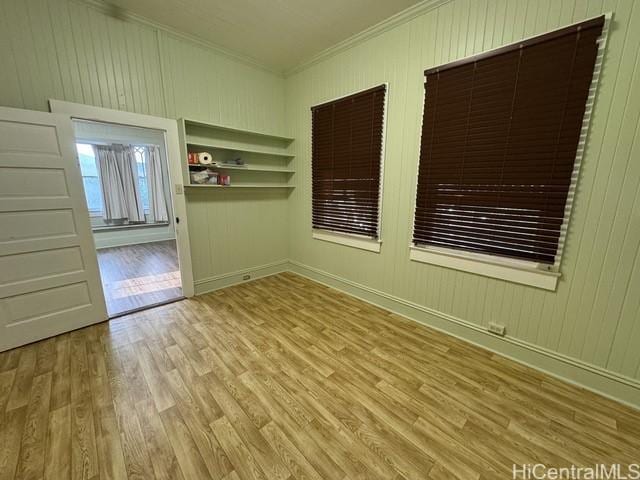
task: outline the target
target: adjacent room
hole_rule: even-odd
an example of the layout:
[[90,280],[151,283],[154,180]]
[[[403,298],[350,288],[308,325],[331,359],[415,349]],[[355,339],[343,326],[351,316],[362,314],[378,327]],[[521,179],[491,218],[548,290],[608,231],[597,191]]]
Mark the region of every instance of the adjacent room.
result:
[[297,0],[232,2],[223,0],[0,0],[0,479],[428,480],[639,479],[640,469],[640,6],[633,0]]
[[76,146],[86,201],[88,207],[108,316],[112,317],[182,298],[175,232],[170,205],[170,186],[164,136],[161,131],[80,120],[74,120],[74,129]]

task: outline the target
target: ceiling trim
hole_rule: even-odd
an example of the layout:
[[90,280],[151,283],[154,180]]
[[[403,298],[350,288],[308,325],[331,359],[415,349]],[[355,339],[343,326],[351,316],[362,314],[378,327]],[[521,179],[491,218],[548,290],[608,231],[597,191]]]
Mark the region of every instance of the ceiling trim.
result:
[[[280,77],[284,76],[282,69],[275,69],[259,61],[252,57],[240,54],[198,37],[188,34],[129,11],[122,9],[120,14],[117,18],[124,21],[129,21],[147,26],[173,36],[190,42],[211,50],[219,54],[248,65],[265,71]],[[115,18],[112,13],[112,7],[108,4],[101,0],[71,0],[73,1],[95,9],[112,18]]]
[[452,0],[424,0],[362,31],[314,55],[308,59],[303,61],[296,66],[284,72],[284,76],[287,77],[300,72],[328,58],[353,47],[385,32],[395,27],[405,23],[427,12],[435,9]]

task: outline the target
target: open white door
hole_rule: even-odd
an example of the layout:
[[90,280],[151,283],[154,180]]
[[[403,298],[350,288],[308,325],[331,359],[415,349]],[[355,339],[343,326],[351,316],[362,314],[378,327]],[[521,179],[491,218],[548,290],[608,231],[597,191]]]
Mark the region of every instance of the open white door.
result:
[[72,125],[69,115],[55,114],[0,107],[0,352],[12,348],[108,319],[107,315],[80,171],[77,163]]

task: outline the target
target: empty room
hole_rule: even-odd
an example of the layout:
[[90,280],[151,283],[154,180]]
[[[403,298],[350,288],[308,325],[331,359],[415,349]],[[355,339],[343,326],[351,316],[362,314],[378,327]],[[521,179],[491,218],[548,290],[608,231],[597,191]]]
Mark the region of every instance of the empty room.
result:
[[640,479],[640,3],[633,0],[109,0],[0,0],[0,479],[427,480]]

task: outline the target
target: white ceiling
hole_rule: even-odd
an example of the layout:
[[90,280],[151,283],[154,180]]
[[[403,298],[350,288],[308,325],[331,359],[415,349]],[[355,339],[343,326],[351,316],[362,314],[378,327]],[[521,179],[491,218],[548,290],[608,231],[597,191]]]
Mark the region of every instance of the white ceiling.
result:
[[419,0],[113,0],[107,0],[111,5],[204,40],[241,55],[249,57],[266,66],[279,71],[285,71],[329,47],[419,2]]

